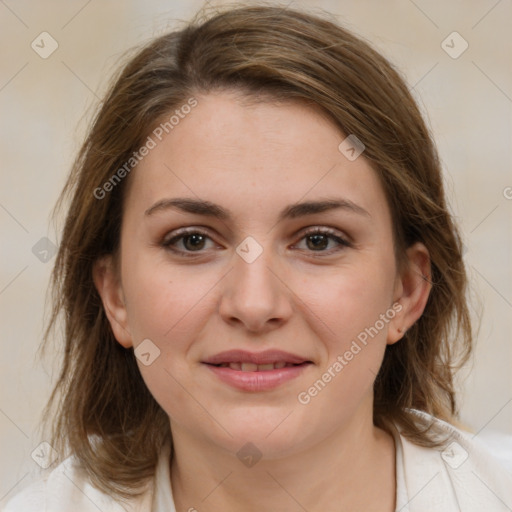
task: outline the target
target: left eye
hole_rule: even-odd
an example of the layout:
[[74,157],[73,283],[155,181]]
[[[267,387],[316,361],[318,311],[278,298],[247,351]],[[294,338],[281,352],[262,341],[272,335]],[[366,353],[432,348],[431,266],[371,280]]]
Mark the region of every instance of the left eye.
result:
[[306,240],[307,248],[313,250],[313,252],[332,252],[330,251],[325,251],[330,241],[334,241],[339,246],[351,247],[350,246],[349,242],[337,235],[335,231],[324,229],[316,229],[308,232],[303,236],[301,240]]
[[[207,233],[196,230],[192,231],[183,231],[175,236],[163,242],[162,245],[166,248],[174,252],[189,256],[193,253],[201,252],[205,248],[206,240],[213,242]],[[326,229],[319,229],[317,228],[304,234],[300,240],[305,240],[307,248],[313,252],[326,252],[330,253],[334,249],[326,250],[331,241],[335,242],[338,246],[346,247],[350,247],[350,243],[346,240],[337,235],[334,231]],[[176,248],[180,242],[183,248]]]

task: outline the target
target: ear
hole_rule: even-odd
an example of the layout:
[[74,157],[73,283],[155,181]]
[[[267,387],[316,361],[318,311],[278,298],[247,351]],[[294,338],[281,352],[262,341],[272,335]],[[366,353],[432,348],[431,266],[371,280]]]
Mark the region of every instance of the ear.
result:
[[97,260],[93,267],[93,277],[94,283],[102,301],[105,312],[110,324],[115,337],[120,344],[126,348],[133,346],[132,338],[128,326],[128,318],[125,300],[119,277],[117,276],[111,255],[107,255]]
[[403,337],[405,331],[411,327],[422,315],[428,300],[432,285],[431,278],[431,267],[429,251],[424,244],[417,242],[406,250],[406,261],[403,269],[400,270],[395,283],[395,290],[394,309],[398,312],[398,304],[402,307],[390,323],[387,342],[389,344],[393,344]]

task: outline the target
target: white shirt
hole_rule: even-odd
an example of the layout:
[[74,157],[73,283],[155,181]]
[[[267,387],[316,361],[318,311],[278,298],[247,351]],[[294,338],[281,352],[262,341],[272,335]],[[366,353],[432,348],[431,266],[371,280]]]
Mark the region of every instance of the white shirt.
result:
[[[512,512],[512,474],[502,466],[470,435],[441,420],[435,419],[435,429],[452,435],[452,442],[443,450],[418,446],[406,439],[398,430],[393,433],[396,450],[396,512],[484,512]],[[160,456],[152,484],[147,492],[140,498],[121,503],[94,488],[73,457],[68,458],[42,478],[13,497],[1,511],[6,512],[99,512],[176,512],[170,480],[169,461],[170,451],[167,446]],[[426,413],[415,411],[420,418],[431,419]]]

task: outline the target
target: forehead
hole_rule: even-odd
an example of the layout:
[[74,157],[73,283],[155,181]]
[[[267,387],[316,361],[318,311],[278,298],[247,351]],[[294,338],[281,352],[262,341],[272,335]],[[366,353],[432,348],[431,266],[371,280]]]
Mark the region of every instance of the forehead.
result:
[[383,191],[375,172],[363,156],[351,161],[337,148],[346,137],[333,121],[318,108],[294,101],[279,104],[267,102],[248,103],[231,93],[221,92],[196,97],[197,105],[187,114],[175,119],[172,127],[150,134],[155,145],[132,172],[131,183],[126,200],[127,209],[142,211],[163,197],[184,196],[199,198],[226,205],[228,209],[242,213],[249,210],[254,214],[258,208],[267,213],[276,206],[336,194],[358,203],[365,209],[375,211],[387,209]]

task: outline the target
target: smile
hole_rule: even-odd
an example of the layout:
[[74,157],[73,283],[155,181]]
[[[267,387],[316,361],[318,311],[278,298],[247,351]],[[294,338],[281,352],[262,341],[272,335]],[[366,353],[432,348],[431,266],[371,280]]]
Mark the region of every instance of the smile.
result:
[[250,362],[238,362],[222,363],[214,366],[222,368],[229,368],[232,370],[236,370],[244,372],[257,372],[268,371],[285,368],[287,367],[298,366],[298,365],[292,363],[288,363],[284,361],[280,361],[275,363],[261,364],[257,364]]
[[210,370],[216,380],[240,391],[256,393],[275,390],[284,384],[297,378],[310,367],[314,364],[308,361],[298,364],[280,362],[263,364],[259,365],[254,363],[242,363],[238,362],[214,364],[204,364],[204,366]]

